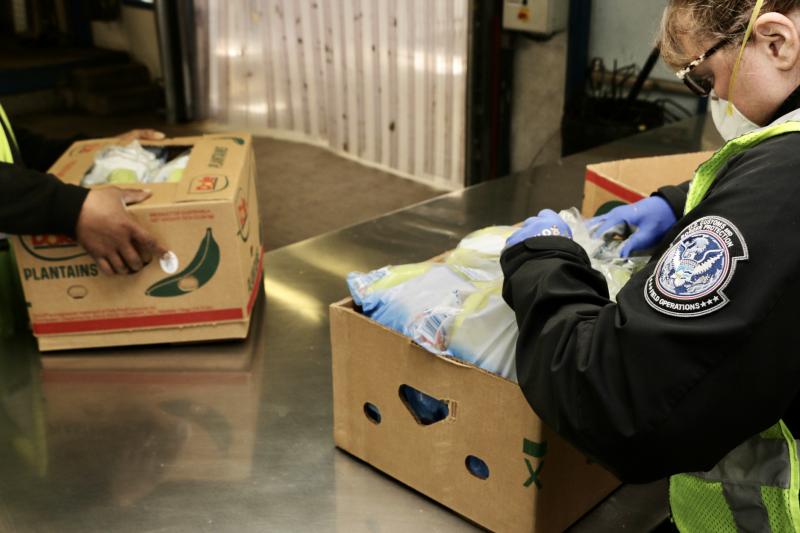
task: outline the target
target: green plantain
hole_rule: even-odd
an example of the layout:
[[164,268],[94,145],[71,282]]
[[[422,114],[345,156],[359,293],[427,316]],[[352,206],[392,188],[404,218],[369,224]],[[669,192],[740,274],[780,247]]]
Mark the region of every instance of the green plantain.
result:
[[211,228],[208,228],[195,256],[186,268],[180,272],[158,281],[146,290],[146,295],[156,297],[171,297],[184,295],[203,286],[214,276],[220,261],[220,249],[213,236]]

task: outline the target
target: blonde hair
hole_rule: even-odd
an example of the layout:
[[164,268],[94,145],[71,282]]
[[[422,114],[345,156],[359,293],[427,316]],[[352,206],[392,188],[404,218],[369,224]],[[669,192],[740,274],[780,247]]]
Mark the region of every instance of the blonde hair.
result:
[[[682,67],[697,58],[684,50],[681,41],[682,36],[688,36],[693,43],[705,40],[715,43],[725,39],[734,44],[740,45],[757,0],[670,0],[663,16],[658,43],[664,61],[674,68]],[[765,0],[762,12],[777,12],[785,15],[800,7],[800,0]]]

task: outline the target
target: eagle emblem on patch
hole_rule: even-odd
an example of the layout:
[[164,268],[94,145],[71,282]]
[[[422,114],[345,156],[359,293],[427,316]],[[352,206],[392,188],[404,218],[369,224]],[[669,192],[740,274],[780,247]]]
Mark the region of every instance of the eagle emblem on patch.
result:
[[662,257],[645,286],[645,297],[649,305],[658,311],[671,316],[682,318],[704,316],[720,309],[730,302],[724,291],[734,276],[738,262],[749,260],[747,244],[736,226],[726,219],[718,216],[708,216],[695,221],[682,231]]

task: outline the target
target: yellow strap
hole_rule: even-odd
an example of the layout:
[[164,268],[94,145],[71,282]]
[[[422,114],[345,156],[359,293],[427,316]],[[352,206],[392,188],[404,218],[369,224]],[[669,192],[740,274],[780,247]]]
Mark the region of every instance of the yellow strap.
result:
[[797,442],[791,432],[782,420],[779,423],[783,438],[787,443],[791,464],[791,471],[788,505],[792,523],[796,532],[800,527],[800,500],[797,495],[800,494],[800,465],[798,459],[798,453]]
[[[12,141],[16,145],[16,140],[12,129],[11,128],[10,123],[4,110],[0,104],[0,120],[2,120],[5,128],[0,127],[0,162],[7,163],[13,163],[13,153],[11,145]],[[5,131],[8,131],[11,136],[11,140],[7,138]]]
[[716,179],[719,172],[731,158],[754,147],[763,142],[777,136],[789,133],[800,133],[800,121],[789,121],[769,127],[750,132],[728,142],[708,160],[700,165],[696,171],[687,196],[684,213],[687,214],[698,206],[711,188]]
[[743,42],[738,54],[737,60],[735,64],[729,84],[727,99],[728,100],[727,113],[730,117],[734,115],[733,93],[736,80],[737,79],[742,59],[748,42],[752,33],[754,26],[763,6],[764,0],[757,0],[747,28],[745,34]]

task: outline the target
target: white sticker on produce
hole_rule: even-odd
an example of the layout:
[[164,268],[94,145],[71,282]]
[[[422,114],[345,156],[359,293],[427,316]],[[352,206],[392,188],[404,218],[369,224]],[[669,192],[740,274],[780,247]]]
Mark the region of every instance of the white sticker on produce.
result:
[[163,271],[168,274],[173,274],[178,271],[179,265],[179,261],[177,257],[174,252],[169,251],[161,257],[160,261],[160,266]]

